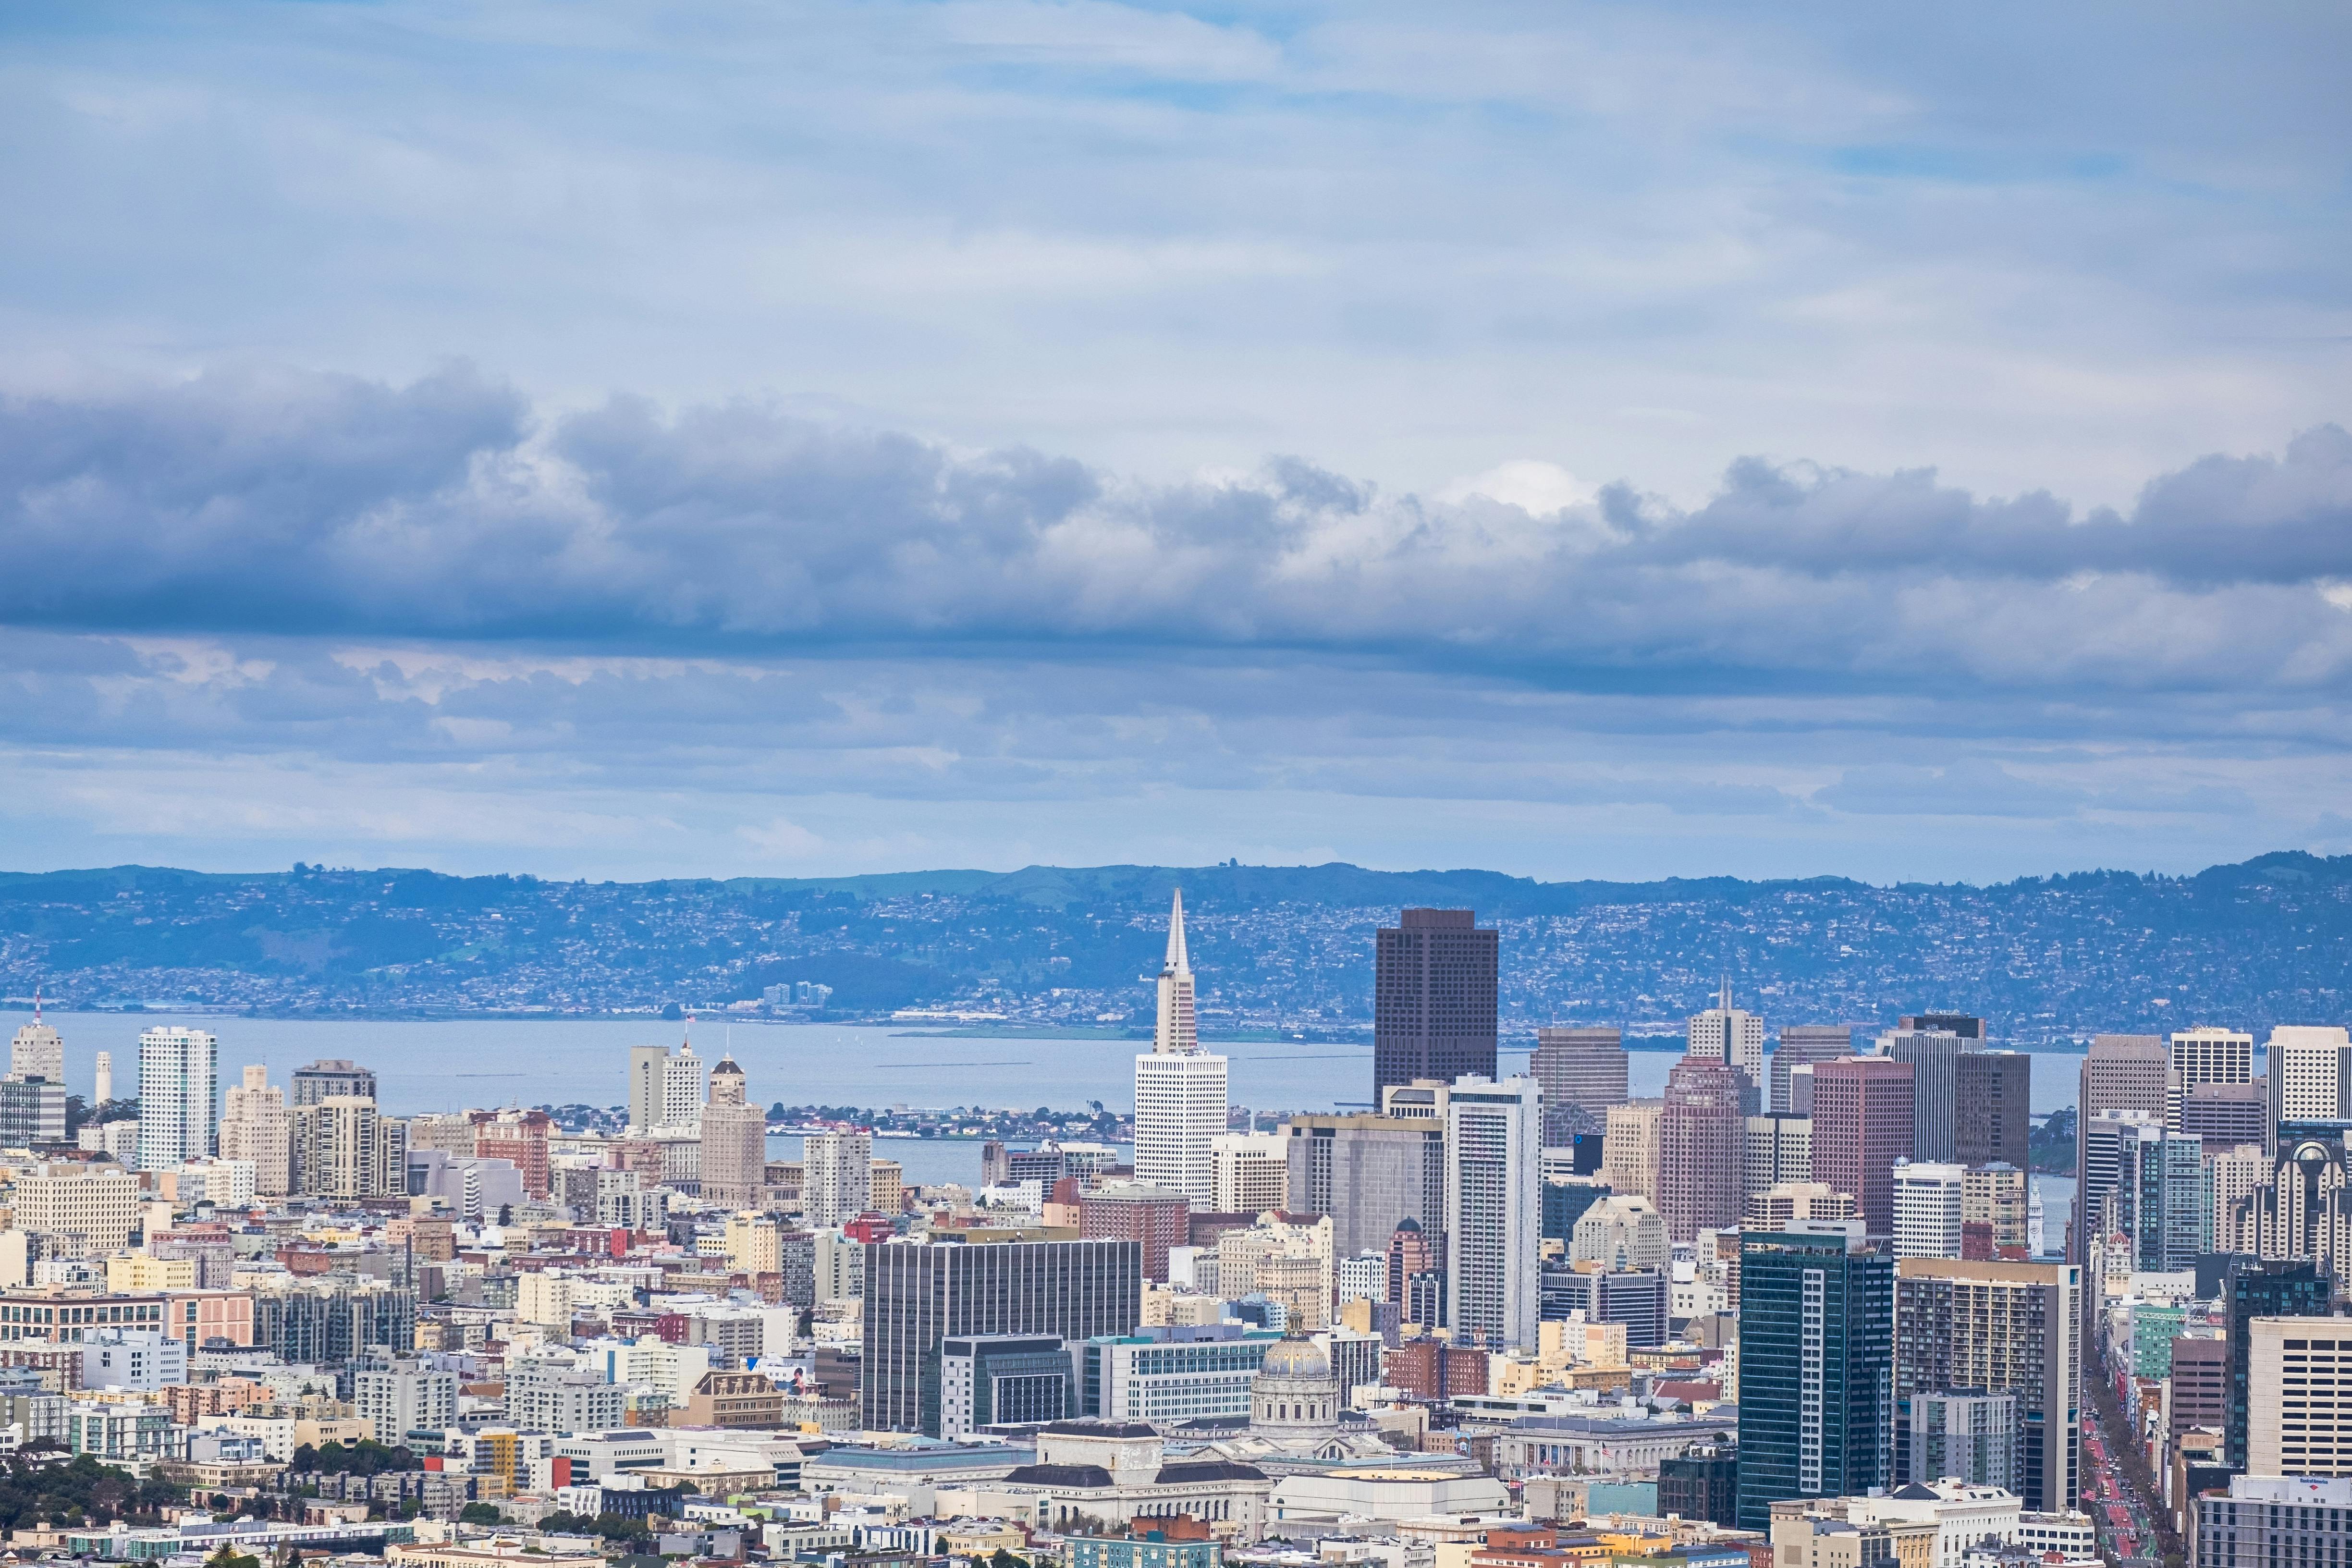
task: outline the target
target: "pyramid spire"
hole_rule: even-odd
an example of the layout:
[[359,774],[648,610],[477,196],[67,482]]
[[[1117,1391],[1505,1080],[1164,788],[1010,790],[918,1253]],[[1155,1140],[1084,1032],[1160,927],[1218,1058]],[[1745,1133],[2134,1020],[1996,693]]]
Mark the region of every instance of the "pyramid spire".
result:
[[1181,888],[1174,890],[1170,934],[1163,970],[1164,975],[1190,974],[1184,928]]

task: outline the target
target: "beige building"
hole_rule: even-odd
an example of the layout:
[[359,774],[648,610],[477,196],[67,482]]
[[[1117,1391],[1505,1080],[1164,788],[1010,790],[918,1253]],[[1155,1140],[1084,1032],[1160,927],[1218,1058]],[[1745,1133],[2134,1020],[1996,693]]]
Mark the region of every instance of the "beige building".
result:
[[1214,1135],[1210,1141],[1213,1194],[1212,1207],[1221,1213],[1255,1214],[1289,1207],[1287,1140],[1282,1134],[1250,1132]]
[[2025,1173],[2014,1166],[1999,1163],[1968,1169],[1964,1173],[1961,1215],[1963,1225],[1984,1223],[1990,1227],[1992,1246],[1998,1247],[2027,1246],[2028,1191]]
[[2273,1163],[2259,1144],[2242,1144],[2212,1154],[2206,1162],[2211,1194],[2210,1225],[2213,1249],[2225,1252],[2253,1252],[2258,1247],[2258,1222],[2253,1199],[2269,1183]]
[[291,1137],[292,1126],[284,1089],[268,1084],[267,1066],[250,1064],[243,1069],[243,1083],[226,1089],[226,1112],[219,1126],[219,1147],[222,1159],[246,1161],[254,1166],[256,1196],[280,1197],[292,1192]]
[[730,1268],[751,1274],[780,1272],[782,1268],[782,1222],[774,1215],[745,1212],[729,1216],[724,1234],[725,1252]]
[[2352,1475],[2352,1320],[2292,1317],[2252,1319],[2248,1334],[2249,1376],[2248,1474],[2259,1476],[2332,1477]]
[[100,1256],[124,1248],[138,1220],[140,1194],[137,1177],[120,1166],[58,1163],[37,1165],[17,1178],[14,1191],[15,1225],[17,1229],[63,1237],[80,1237],[85,1256]]
[[406,1126],[401,1121],[380,1117],[375,1100],[366,1097],[330,1096],[314,1104],[299,1107],[292,1111],[294,1184],[297,1191],[306,1195],[356,1198],[398,1195],[406,1192]]
[[905,1180],[901,1162],[876,1157],[870,1163],[871,1178],[870,1208],[888,1216],[902,1212],[905,1197]]
[[1263,1215],[1257,1226],[1223,1232],[1217,1240],[1217,1290],[1228,1300],[1262,1290],[1308,1314],[1312,1327],[1318,1328],[1328,1322],[1334,1293],[1333,1223],[1329,1215],[1305,1216],[1272,1212]]
[[746,1081],[740,1068],[730,1058],[721,1058],[709,1075],[709,1100],[701,1111],[700,1195],[709,1203],[726,1207],[758,1208],[765,1203],[766,1119],[763,1110],[748,1102]]
[[1615,1194],[1642,1196],[1655,1204],[1658,1196],[1663,1099],[1647,1099],[1608,1107],[1601,1174]]

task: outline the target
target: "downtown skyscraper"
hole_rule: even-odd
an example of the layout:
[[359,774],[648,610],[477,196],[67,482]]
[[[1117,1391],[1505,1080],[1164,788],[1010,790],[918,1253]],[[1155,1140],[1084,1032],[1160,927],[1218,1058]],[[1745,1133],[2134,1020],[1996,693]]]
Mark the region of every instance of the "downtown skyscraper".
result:
[[1891,1482],[1895,1408],[1893,1326],[1895,1264],[1885,1253],[1852,1251],[1845,1237],[1757,1232],[1743,1235],[1740,1256],[1738,1523],[1742,1529],[1769,1529],[1773,1502],[1803,1498],[1860,1496]]
[[1498,932],[1476,927],[1475,910],[1405,908],[1396,927],[1380,929],[1376,940],[1373,1103],[1379,1104],[1382,1089],[1423,1079],[1448,1082],[1465,1074],[1492,1079],[1496,1070],[1497,1033]]
[[1229,1100],[1227,1058],[1201,1049],[1198,1038],[1194,978],[1189,963],[1180,889],[1173,895],[1169,939],[1162,970],[1157,980],[1157,1007],[1153,1049],[1136,1058],[1134,1137],[1136,1181],[1186,1196],[1196,1210],[1213,1208],[1215,1186],[1212,1141],[1227,1131]]
[[1534,1079],[1521,1077],[1496,1082],[1468,1077],[1454,1079],[1448,1100],[1446,1138],[1449,1167],[1445,1195],[1448,1323],[1459,1342],[1494,1348],[1535,1346],[1540,1302],[1538,1180],[1541,1131],[1540,1090]]

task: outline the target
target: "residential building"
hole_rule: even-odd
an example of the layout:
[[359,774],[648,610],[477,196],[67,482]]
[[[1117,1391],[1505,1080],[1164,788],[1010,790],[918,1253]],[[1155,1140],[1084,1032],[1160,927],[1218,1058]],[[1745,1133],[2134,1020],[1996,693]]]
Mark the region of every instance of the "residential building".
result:
[[2173,1131],[2189,1131],[2181,1117],[2186,1097],[2200,1085],[2245,1086],[2252,1084],[2252,1035],[2220,1027],[2200,1026],[2169,1036],[2168,1095],[2165,1122]]
[[629,1053],[630,1092],[627,1127],[632,1133],[646,1133],[661,1128],[697,1128],[706,1099],[705,1062],[694,1053],[689,1038],[673,1054],[668,1047],[657,1046],[631,1047]]
[[1332,1247],[1333,1231],[1329,1216],[1269,1211],[1252,1226],[1222,1231],[1215,1243],[1218,1292],[1230,1300],[1259,1292],[1284,1304],[1286,1313],[1305,1322],[1310,1331],[1321,1329],[1330,1318],[1336,1261]]
[[1892,1173],[1894,1214],[1893,1227],[1894,1256],[1898,1258],[1927,1258],[1957,1259],[1961,1257],[1966,1171],[1957,1163],[1904,1160],[1895,1162]]
[[1901,1471],[1907,1468],[1912,1400],[1916,1394],[1963,1390],[2014,1394],[2018,1406],[2017,1489],[2029,1509],[2062,1511],[2075,1505],[2080,1484],[2081,1268],[2077,1265],[1911,1258],[1895,1264],[1895,1386]]
[[1447,1141],[1450,1168],[1446,1194],[1447,1323],[1459,1340],[1489,1347],[1533,1347],[1538,1313],[1538,1280],[1540,1210],[1537,1197],[1541,1131],[1539,1088],[1532,1079],[1516,1078],[1494,1082],[1466,1075],[1454,1080],[1448,1102]]
[[476,1158],[504,1160],[515,1167],[526,1193],[534,1199],[545,1200],[551,1193],[551,1142],[553,1130],[552,1120],[544,1110],[511,1109],[471,1112],[474,1139],[472,1152]]
[[405,1124],[399,1120],[382,1118],[373,1099],[332,1096],[295,1108],[291,1114],[291,1144],[295,1191],[302,1194],[347,1199],[404,1195],[407,1193]]
[[1894,1263],[1883,1254],[1850,1251],[1844,1238],[1747,1233],[1741,1242],[1741,1304],[1738,1331],[1739,1397],[1739,1524],[1748,1530],[1770,1527],[1774,1503],[1786,1500],[1860,1495],[1888,1484],[1893,1473],[1890,1435],[1895,1417]]
[[1788,1183],[1802,1183],[1811,1181],[1811,1119],[1779,1113],[1747,1117],[1745,1121],[1745,1164],[1742,1184],[1743,1197]]
[[330,1098],[357,1098],[373,1100],[377,1098],[376,1078],[372,1070],[345,1058],[322,1058],[298,1069],[291,1075],[291,1106],[298,1107],[318,1104]]
[[[404,1445],[409,1432],[422,1428],[446,1429],[457,1421],[457,1378],[454,1373],[430,1369],[417,1361],[396,1361],[383,1368],[359,1370],[352,1376],[354,1413],[369,1425],[374,1441],[393,1447]],[[518,1418],[514,1423],[527,1431],[534,1428]]]
[[700,1195],[707,1203],[739,1208],[758,1208],[765,1200],[766,1112],[749,1100],[745,1075],[731,1057],[725,1057],[714,1067],[709,1082],[709,1100],[701,1115]]
[[1287,1137],[1281,1133],[1217,1133],[1210,1139],[1213,1197],[1210,1207],[1214,1213],[1248,1214],[1290,1207]]
[[[1284,1124],[1287,1197],[1281,1206],[1292,1211],[1324,1214],[1333,1218],[1336,1250],[1342,1256],[1385,1248],[1400,1219],[1412,1219],[1433,1234],[1444,1224],[1445,1136],[1444,1119],[1363,1114],[1295,1117]],[[1406,1092],[1412,1086],[1401,1086],[1391,1093]]]
[[2004,1162],[1967,1168],[1963,1177],[1962,1226],[1984,1226],[1990,1245],[1997,1255],[2010,1249],[2029,1253],[2030,1188],[2025,1171]]
[[[1746,1136],[1743,1098],[1753,1093],[1753,1079],[1742,1076],[1744,1069],[1721,1060],[1691,1056],[1670,1068],[1659,1125],[1659,1207],[1674,1241],[1692,1242],[1700,1231],[1737,1226],[1745,1195]],[[1760,1025],[1758,1031],[1760,1072]]]
[[1913,1154],[1913,1066],[1884,1058],[1851,1058],[1813,1065],[1812,1164],[1814,1179],[1854,1196],[1868,1234],[1875,1238],[1893,1235],[1893,1166]]
[[1664,1100],[1645,1098],[1607,1109],[1602,1175],[1614,1193],[1640,1195],[1655,1202],[1659,1195],[1661,1138]]
[[1978,1390],[1919,1390],[1909,1394],[1907,1465],[1902,1479],[1920,1485],[1950,1477],[1974,1486],[1992,1487],[2021,1498],[2018,1476],[2018,1447],[2021,1428],[2015,1393]]
[[1374,1009],[1374,1099],[1385,1088],[1427,1079],[1449,1083],[1465,1075],[1492,1079],[1496,1071],[1498,935],[1493,929],[1478,929],[1473,910],[1405,909],[1394,928],[1382,928],[1377,932]]
[[2329,1278],[2311,1259],[2244,1261],[2232,1266],[2224,1284],[2225,1331],[2229,1363],[2228,1408],[2224,1426],[2223,1464],[2235,1470],[2247,1468],[2250,1457],[2250,1431],[2253,1416],[2251,1353],[2252,1321],[2266,1319],[2329,1317],[2333,1310]]
[[2140,1118],[2120,1128],[2117,1142],[2120,1169],[2105,1213],[2106,1230],[2128,1237],[2137,1270],[2147,1272],[2169,1272],[2193,1268],[2197,1256],[2209,1249],[2210,1202],[2201,1142],[2197,1137],[2170,1131],[2155,1120]]
[[1853,1026],[1844,1025],[1784,1025],[1780,1029],[1769,1062],[1770,1092],[1768,1111],[1777,1115],[1804,1115],[1807,1111],[1792,1103],[1790,1072],[1798,1066],[1838,1059],[1853,1055]]
[[188,1346],[159,1328],[115,1328],[91,1330],[81,1345],[80,1387],[87,1389],[103,1389],[153,1394],[166,1387],[188,1384]]
[[1202,1050],[1197,1037],[1194,979],[1189,965],[1180,889],[1173,895],[1169,938],[1162,970],[1157,981],[1157,1009],[1153,1050],[1136,1058],[1134,1131],[1136,1180],[1152,1186],[1182,1194],[1195,1210],[1215,1208],[1216,1181],[1212,1142],[1226,1131],[1230,1103],[1225,1057]]
[[1021,1334],[1077,1341],[1131,1332],[1139,1321],[1143,1279],[1140,1245],[1133,1241],[1080,1241],[975,1245],[898,1242],[867,1247],[862,1330],[861,1420],[868,1429],[941,1433],[939,1347],[950,1335]]
[[626,1416],[627,1391],[562,1354],[550,1356],[524,1355],[510,1360],[506,1370],[507,1420],[523,1431],[566,1433],[604,1431],[623,1426]]
[[871,1205],[872,1133],[865,1129],[835,1129],[808,1134],[803,1138],[802,1205],[803,1215],[812,1227],[837,1227],[868,1211]]
[[1672,1245],[1664,1217],[1646,1199],[1631,1195],[1609,1195],[1593,1204],[1576,1223],[1568,1253],[1570,1263],[1594,1262],[1605,1269],[1664,1268],[1672,1258]]
[[225,1113],[219,1128],[218,1146],[223,1158],[247,1162],[254,1167],[257,1196],[281,1197],[292,1194],[292,1125],[285,1091],[268,1084],[266,1065],[247,1065],[242,1071],[242,1083],[227,1089]]
[[1141,1247],[1144,1279],[1156,1281],[1169,1280],[1169,1248],[1188,1244],[1191,1205],[1185,1194],[1138,1181],[1106,1183],[1093,1192],[1082,1194],[1079,1204],[1081,1236],[1087,1240],[1132,1240]]
[[1530,1059],[1529,1073],[1541,1087],[1546,1118],[1546,1146],[1559,1147],[1570,1131],[1570,1107],[1600,1117],[1610,1106],[1625,1103],[1629,1093],[1629,1058],[1622,1044],[1622,1031],[1614,1026],[1543,1026],[1537,1030],[1538,1045]]
[[2023,1171],[2032,1164],[2030,1147],[2032,1056],[2024,1052],[1963,1049],[1956,1063],[1956,1126],[1953,1162],[1969,1166],[2006,1163]]
[[209,1033],[180,1026],[150,1028],[140,1035],[140,1068],[139,1168],[156,1172],[217,1152],[216,1123],[218,1098],[217,1039]]

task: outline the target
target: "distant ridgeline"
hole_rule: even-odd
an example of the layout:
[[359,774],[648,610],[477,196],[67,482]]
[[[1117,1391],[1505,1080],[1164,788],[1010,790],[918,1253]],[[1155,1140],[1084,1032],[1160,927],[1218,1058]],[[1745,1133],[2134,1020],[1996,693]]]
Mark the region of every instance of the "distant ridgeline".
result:
[[1467,907],[1502,929],[1502,1005],[1507,1035],[1554,1021],[1622,1022],[1633,1035],[1674,1034],[1728,975],[1741,1003],[1780,1023],[1888,1021],[1898,1012],[1949,1008],[1984,1016],[1997,1040],[2031,1045],[2099,1031],[2159,1032],[2204,1021],[2261,1030],[2276,1022],[2341,1022],[2352,1012],[2352,859],[2283,852],[2179,879],[2104,871],[1995,885],[1874,887],[1843,879],[1542,883],[1484,871],[1387,873],[1348,865],[934,871],[835,879],[587,883],[394,870],[217,875],[142,868],[0,876],[0,990],[27,998],[37,985],[60,1006],[201,1003],[267,1011],[501,1012],[771,1004],[792,1008],[803,982],[831,987],[826,1017],[873,1017],[903,1008],[942,1008],[1059,1026],[1145,1028],[1171,888],[1184,889],[1205,1035],[1255,1027],[1345,1037],[1369,1024],[1372,931],[1405,906]]

